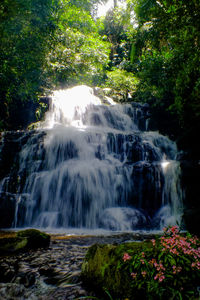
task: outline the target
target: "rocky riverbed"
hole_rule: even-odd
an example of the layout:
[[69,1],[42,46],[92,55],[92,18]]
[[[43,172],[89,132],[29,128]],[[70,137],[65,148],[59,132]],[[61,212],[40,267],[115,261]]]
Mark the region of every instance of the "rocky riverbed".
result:
[[118,234],[102,236],[70,236],[52,235],[51,240],[50,247],[46,249],[33,250],[13,255],[5,256],[0,256],[0,300],[22,300],[26,299],[31,300],[47,300],[86,299],[91,299],[91,297],[95,295],[85,289],[81,281],[81,266],[88,248],[95,243],[103,244],[108,243],[113,244],[117,244],[133,240],[142,240],[146,238],[152,238],[151,235],[125,233],[123,234]]

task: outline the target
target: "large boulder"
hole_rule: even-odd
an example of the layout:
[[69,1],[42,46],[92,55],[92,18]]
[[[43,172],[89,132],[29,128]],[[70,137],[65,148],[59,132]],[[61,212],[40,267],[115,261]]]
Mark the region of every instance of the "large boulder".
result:
[[23,230],[18,232],[11,237],[6,237],[0,238],[0,254],[9,254],[16,253],[20,251],[25,251],[33,249],[48,247],[50,243],[50,236],[47,234],[38,230],[34,229],[26,229],[28,230]]
[[50,235],[47,234],[38,230],[34,229],[28,229],[17,232],[17,236],[19,238],[23,238],[27,239],[27,245],[26,247],[30,249],[35,249],[39,248],[48,247],[50,243]]

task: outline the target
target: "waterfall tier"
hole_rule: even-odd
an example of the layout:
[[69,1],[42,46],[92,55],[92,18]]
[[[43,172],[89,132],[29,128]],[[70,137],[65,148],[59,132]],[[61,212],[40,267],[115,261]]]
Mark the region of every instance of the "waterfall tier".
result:
[[[40,127],[37,131],[33,131],[19,137],[18,142],[21,146],[20,150],[14,161],[15,166],[0,183],[1,196],[12,195],[14,204],[13,227],[62,228],[87,228],[91,229],[102,228],[114,230],[129,230],[143,228],[159,228],[165,225],[180,222],[182,210],[182,198],[179,180],[180,172],[179,164],[176,160],[177,152],[176,144],[157,132],[148,131],[148,120],[149,116],[147,106],[136,103],[122,104],[115,104],[111,99],[107,98],[107,104],[102,104],[100,99],[93,94],[93,89],[85,86],[80,86],[69,89],[54,92],[50,109]],[[13,189],[13,177],[15,182]]]

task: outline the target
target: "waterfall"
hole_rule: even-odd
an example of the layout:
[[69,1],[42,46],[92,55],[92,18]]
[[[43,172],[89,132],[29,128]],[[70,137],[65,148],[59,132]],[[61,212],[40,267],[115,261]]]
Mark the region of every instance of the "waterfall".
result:
[[[156,228],[181,221],[182,207],[182,197],[180,185],[180,171],[179,164],[176,160],[177,152],[176,144],[157,132],[147,131],[148,118],[147,107],[138,103],[117,104],[107,97],[104,103],[95,95],[92,88],[85,86],[78,86],[70,89],[53,92],[50,108],[39,128],[27,137],[18,156],[17,182],[15,196],[16,200],[13,227],[59,228],[87,228],[91,229],[102,228],[113,230],[130,230],[144,228]],[[8,183],[9,179],[5,178],[0,185],[2,191],[9,193]]]

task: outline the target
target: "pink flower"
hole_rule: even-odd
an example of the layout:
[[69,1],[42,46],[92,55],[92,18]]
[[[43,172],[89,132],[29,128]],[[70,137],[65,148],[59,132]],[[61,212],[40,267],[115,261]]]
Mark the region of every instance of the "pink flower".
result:
[[156,259],[152,258],[149,262],[150,265],[154,265],[155,262],[156,264]]
[[159,282],[162,282],[165,278],[164,273],[162,272],[159,273],[158,272],[154,278],[154,280],[157,280],[158,278]]
[[193,262],[192,264],[191,264],[192,269],[193,268],[197,265]]
[[156,243],[156,242],[155,238],[154,240],[153,238],[151,241],[153,245],[154,247]]
[[147,273],[146,271],[142,271],[141,273],[143,277],[145,277]]
[[142,259],[140,259],[140,262],[143,264],[145,264],[145,261]]
[[159,277],[159,282],[162,282],[165,278],[165,276],[163,275]]
[[179,226],[174,225],[176,226],[171,227],[171,232],[174,233],[174,234],[179,232],[178,227]]
[[182,271],[182,267],[179,267],[178,265],[178,267],[174,265],[172,267],[173,271],[173,275],[174,274],[178,273]]
[[137,273],[133,273],[132,271],[131,275],[134,280],[137,276]]
[[181,272],[182,268],[183,267],[177,267],[177,273]]
[[131,259],[131,257],[128,253],[124,253],[123,258],[123,260],[124,262]]

